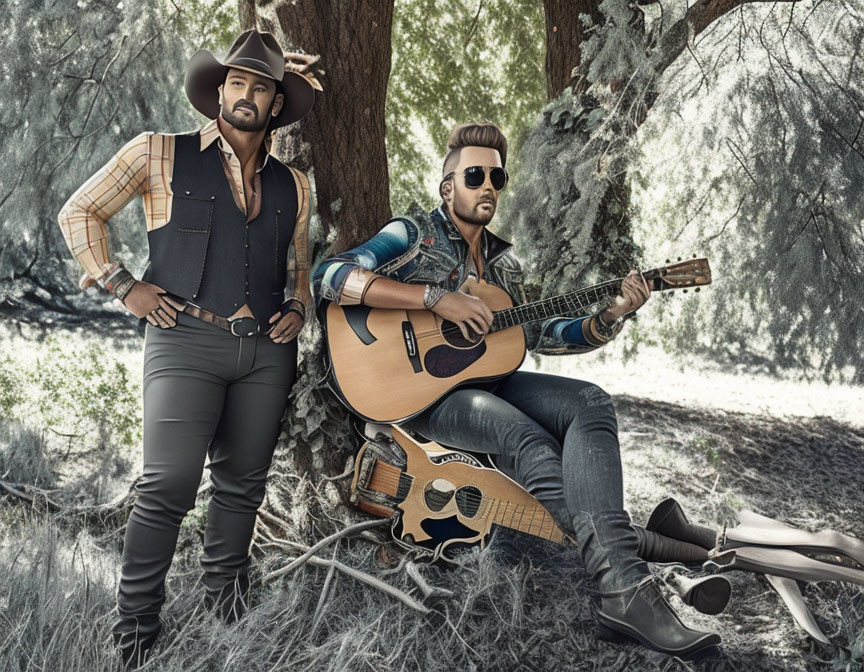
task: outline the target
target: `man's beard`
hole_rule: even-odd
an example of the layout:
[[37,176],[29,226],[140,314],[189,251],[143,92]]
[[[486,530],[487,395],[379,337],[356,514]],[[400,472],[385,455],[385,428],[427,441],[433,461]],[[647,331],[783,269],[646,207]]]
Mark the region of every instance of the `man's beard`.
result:
[[475,207],[470,210],[463,209],[458,201],[454,199],[453,208],[454,214],[464,221],[471,224],[484,226],[489,224],[494,215],[496,210],[495,203],[490,201],[492,205],[492,212],[488,215],[478,211],[477,209],[484,201],[477,203]]
[[275,95],[265,115],[258,116],[257,107],[253,104],[245,102],[241,105],[235,104],[234,109],[245,108],[253,112],[255,116],[251,118],[242,115],[228,110],[225,105],[222,106],[221,113],[222,118],[238,130],[249,132],[257,132],[265,129],[269,122],[271,113],[275,99]]

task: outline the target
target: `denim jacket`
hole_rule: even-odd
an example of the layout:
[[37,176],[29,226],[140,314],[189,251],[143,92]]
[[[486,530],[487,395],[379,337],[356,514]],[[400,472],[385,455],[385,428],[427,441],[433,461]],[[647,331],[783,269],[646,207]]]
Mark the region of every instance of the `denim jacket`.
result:
[[[453,222],[443,205],[428,213],[420,212],[391,219],[377,235],[359,246],[327,258],[315,269],[312,280],[313,292],[320,315],[325,311],[327,300],[343,304],[350,303],[342,293],[349,275],[357,267],[405,283],[439,285],[451,291],[457,290],[467,279],[470,262],[469,246]],[[589,352],[604,344],[586,339],[582,323],[592,316],[554,317],[541,322],[531,322],[523,325],[528,349],[539,354],[564,354]],[[511,244],[484,228],[482,241],[483,279],[506,290],[516,306],[526,302],[521,265],[511,251]]]

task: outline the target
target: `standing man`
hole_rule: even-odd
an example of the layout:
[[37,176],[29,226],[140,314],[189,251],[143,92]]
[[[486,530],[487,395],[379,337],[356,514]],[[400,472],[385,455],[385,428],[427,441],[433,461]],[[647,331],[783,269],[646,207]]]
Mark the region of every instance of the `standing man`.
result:
[[[284,53],[271,33],[247,30],[238,37],[222,62],[204,49],[193,55],[187,67],[185,90],[194,108],[212,120],[198,131],[184,134],[143,133],[131,141],[69,199],[58,216],[68,246],[87,271],[80,285],[98,284],[118,297],[145,329],[143,396],[144,471],[125,533],[114,637],[126,665],[137,666],[146,659],[161,629],[159,613],[165,600],[164,583],[175,549],[180,523],[194,505],[206,455],[210,454],[211,492],[202,560],[207,604],[229,623],[245,613],[248,594],[249,546],[287,399],[295,377],[298,336],[310,307],[307,238],[309,187],[306,176],[269,155],[269,131],[299,120],[312,108],[319,83],[307,69],[315,59]],[[143,197],[149,244],[149,263],[140,281],[108,257],[106,221],[139,193]]]
[[[597,613],[605,637],[626,635],[660,651],[676,655],[690,654],[720,642],[719,635],[692,630],[680,621],[655,584],[645,559],[693,551],[633,525],[623,507],[623,489],[616,416],[610,396],[595,383],[522,370],[490,383],[474,383],[455,390],[404,424],[409,429],[446,446],[496,455],[498,465],[536,497],[561,527],[577,541],[585,568],[600,590],[601,606]],[[507,140],[496,126],[484,123],[459,125],[450,136],[440,184],[441,205],[431,212],[393,219],[368,242],[325,260],[314,272],[313,283],[321,314],[327,302],[395,309],[426,309],[458,325],[468,338],[467,330],[486,335],[493,321],[493,313],[481,299],[458,290],[470,277],[498,285],[510,295],[515,305],[525,303],[520,264],[510,251],[510,245],[486,229],[496,212],[499,195],[506,185]],[[538,353],[555,354],[592,352],[619,333],[624,319],[647,301],[651,290],[635,269],[623,281],[617,302],[596,314],[576,318],[558,317],[525,326],[528,347]],[[708,552],[698,548],[695,558]]]

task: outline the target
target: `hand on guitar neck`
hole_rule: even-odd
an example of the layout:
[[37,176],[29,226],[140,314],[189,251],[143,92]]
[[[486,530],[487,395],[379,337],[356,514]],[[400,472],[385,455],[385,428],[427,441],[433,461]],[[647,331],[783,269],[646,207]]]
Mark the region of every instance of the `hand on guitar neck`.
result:
[[[476,341],[478,335],[482,337],[487,333],[493,322],[493,313],[483,300],[462,291],[446,293],[431,310],[443,319],[453,322],[458,325],[465,340]],[[426,286],[399,282],[385,277],[377,277],[369,286],[363,298],[363,304],[375,308],[402,309],[424,309],[423,298]],[[469,329],[475,333],[469,333]]]
[[649,299],[651,292],[650,287],[641,273],[633,268],[622,281],[621,294],[616,297],[612,306],[601,313],[600,318],[607,325],[626,315],[639,309]]

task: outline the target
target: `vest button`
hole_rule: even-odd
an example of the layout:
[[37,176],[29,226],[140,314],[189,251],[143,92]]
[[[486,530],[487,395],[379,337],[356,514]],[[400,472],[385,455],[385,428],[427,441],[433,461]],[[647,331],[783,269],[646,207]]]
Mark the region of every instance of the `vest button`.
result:
[[186,190],[185,193],[186,195],[190,195],[192,193],[188,190]]

